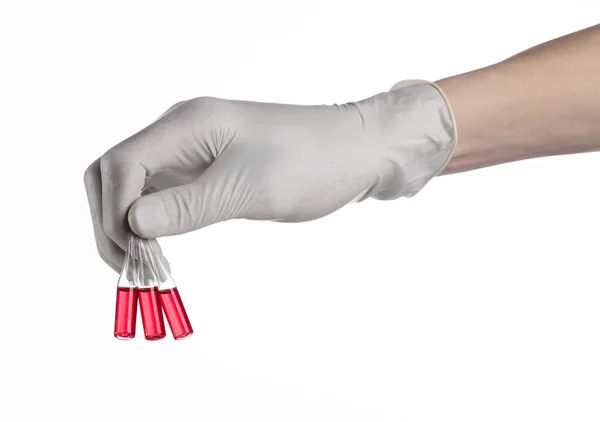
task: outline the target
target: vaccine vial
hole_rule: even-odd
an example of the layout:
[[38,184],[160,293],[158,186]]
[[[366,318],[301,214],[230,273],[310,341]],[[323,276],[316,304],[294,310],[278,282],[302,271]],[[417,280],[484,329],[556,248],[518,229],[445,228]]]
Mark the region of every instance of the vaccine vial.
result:
[[159,340],[165,337],[166,333],[161,306],[158,288],[158,275],[152,263],[153,259],[149,245],[149,241],[138,237],[134,236],[132,252],[135,256],[134,264],[135,266],[134,275],[137,279],[139,304],[143,323],[144,333],[146,340]]
[[183,339],[193,334],[193,330],[177,288],[176,287],[159,290],[161,305],[167,319],[170,328],[174,338],[177,340]]
[[134,275],[133,261],[131,254],[132,241],[130,240],[128,247],[128,252],[125,260],[124,265],[118,280],[116,302],[114,331],[114,335],[117,339],[128,340],[135,337],[136,322],[138,295],[138,291]]
[[165,315],[173,336],[175,340],[180,340],[188,337],[194,332],[190,322],[177,287],[162,259],[162,253],[157,250],[158,246],[157,242],[152,242],[148,244],[151,251],[150,260],[158,276],[158,290],[162,309]]
[[144,329],[144,333],[146,340],[159,340],[165,337],[165,329],[158,290],[156,287],[144,288],[140,287],[138,295],[140,309],[142,317],[142,321]]

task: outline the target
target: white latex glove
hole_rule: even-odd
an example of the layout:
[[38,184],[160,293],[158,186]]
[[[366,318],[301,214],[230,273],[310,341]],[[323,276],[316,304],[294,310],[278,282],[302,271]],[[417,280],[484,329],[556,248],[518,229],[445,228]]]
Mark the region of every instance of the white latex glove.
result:
[[111,149],[87,169],[85,178],[99,252],[105,261],[118,272],[121,266],[130,228],[140,236],[150,238],[184,233],[221,221],[238,218],[292,222],[312,220],[326,215],[353,201],[361,201],[369,197],[388,199],[414,195],[446,165],[456,143],[455,126],[449,106],[439,88],[423,81],[406,81],[395,86],[392,90],[356,103],[328,106],[301,106],[226,100],[211,98],[198,98],[176,104],[151,125]]

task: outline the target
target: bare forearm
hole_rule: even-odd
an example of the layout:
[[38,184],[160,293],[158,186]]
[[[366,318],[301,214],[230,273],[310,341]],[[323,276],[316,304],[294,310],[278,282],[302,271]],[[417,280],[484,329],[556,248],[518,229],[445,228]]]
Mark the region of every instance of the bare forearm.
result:
[[591,28],[554,40],[525,51],[502,62],[479,70],[441,80],[437,82],[449,98],[456,118],[459,142],[453,156],[444,173],[460,172],[507,162],[543,156],[586,152],[600,150],[600,24]]

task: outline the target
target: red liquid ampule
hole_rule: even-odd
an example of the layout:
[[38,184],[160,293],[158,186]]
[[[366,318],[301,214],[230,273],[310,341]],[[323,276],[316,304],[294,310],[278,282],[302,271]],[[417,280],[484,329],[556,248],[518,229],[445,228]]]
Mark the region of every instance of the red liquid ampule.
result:
[[138,295],[144,330],[146,340],[159,340],[165,337],[166,334],[159,296],[158,289],[157,287],[149,287],[151,288],[140,287]]
[[159,289],[160,301],[172,333],[175,340],[183,339],[194,333],[178,290],[176,286],[171,288]]
[[154,242],[149,244],[152,254],[152,261],[159,275],[158,280],[158,289],[162,308],[167,320],[172,333],[175,340],[184,339],[194,333],[178,290],[173,279],[164,264],[162,258],[162,253],[156,250],[158,245]]
[[158,276],[152,265],[152,259],[147,240],[139,238],[136,235],[134,249],[137,259],[135,262],[136,268],[135,274],[137,275],[138,295],[139,303],[146,340],[159,340],[165,337],[166,334],[158,289]]
[[119,277],[117,289],[114,331],[114,336],[118,339],[127,340],[135,337],[136,322],[138,291],[133,270],[134,269],[133,262],[131,255],[131,239],[128,246],[128,251],[123,268]]

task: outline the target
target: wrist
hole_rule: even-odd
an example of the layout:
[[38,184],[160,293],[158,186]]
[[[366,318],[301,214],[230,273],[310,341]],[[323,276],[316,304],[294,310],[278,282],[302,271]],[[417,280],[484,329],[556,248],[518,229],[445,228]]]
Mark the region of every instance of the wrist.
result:
[[[378,145],[381,155],[381,168],[378,176],[379,186],[372,196],[378,199],[393,199],[404,196],[410,197],[419,192],[426,183],[442,171],[449,161],[457,141],[456,126],[453,122],[453,114],[443,92],[433,83],[422,81],[404,81],[395,85],[391,91],[380,94],[358,103],[359,108],[364,116],[376,115],[376,129]],[[367,117],[367,124],[372,120]]]
[[506,94],[516,88],[507,81],[502,79],[501,74],[497,74],[492,68],[487,68],[441,80],[436,83],[445,93],[453,108],[456,124],[461,136],[461,142],[456,148],[443,174],[449,174],[489,166],[519,159],[525,158],[525,147],[520,140],[522,136],[514,132],[517,121],[527,118],[523,115],[523,106],[521,96]]

